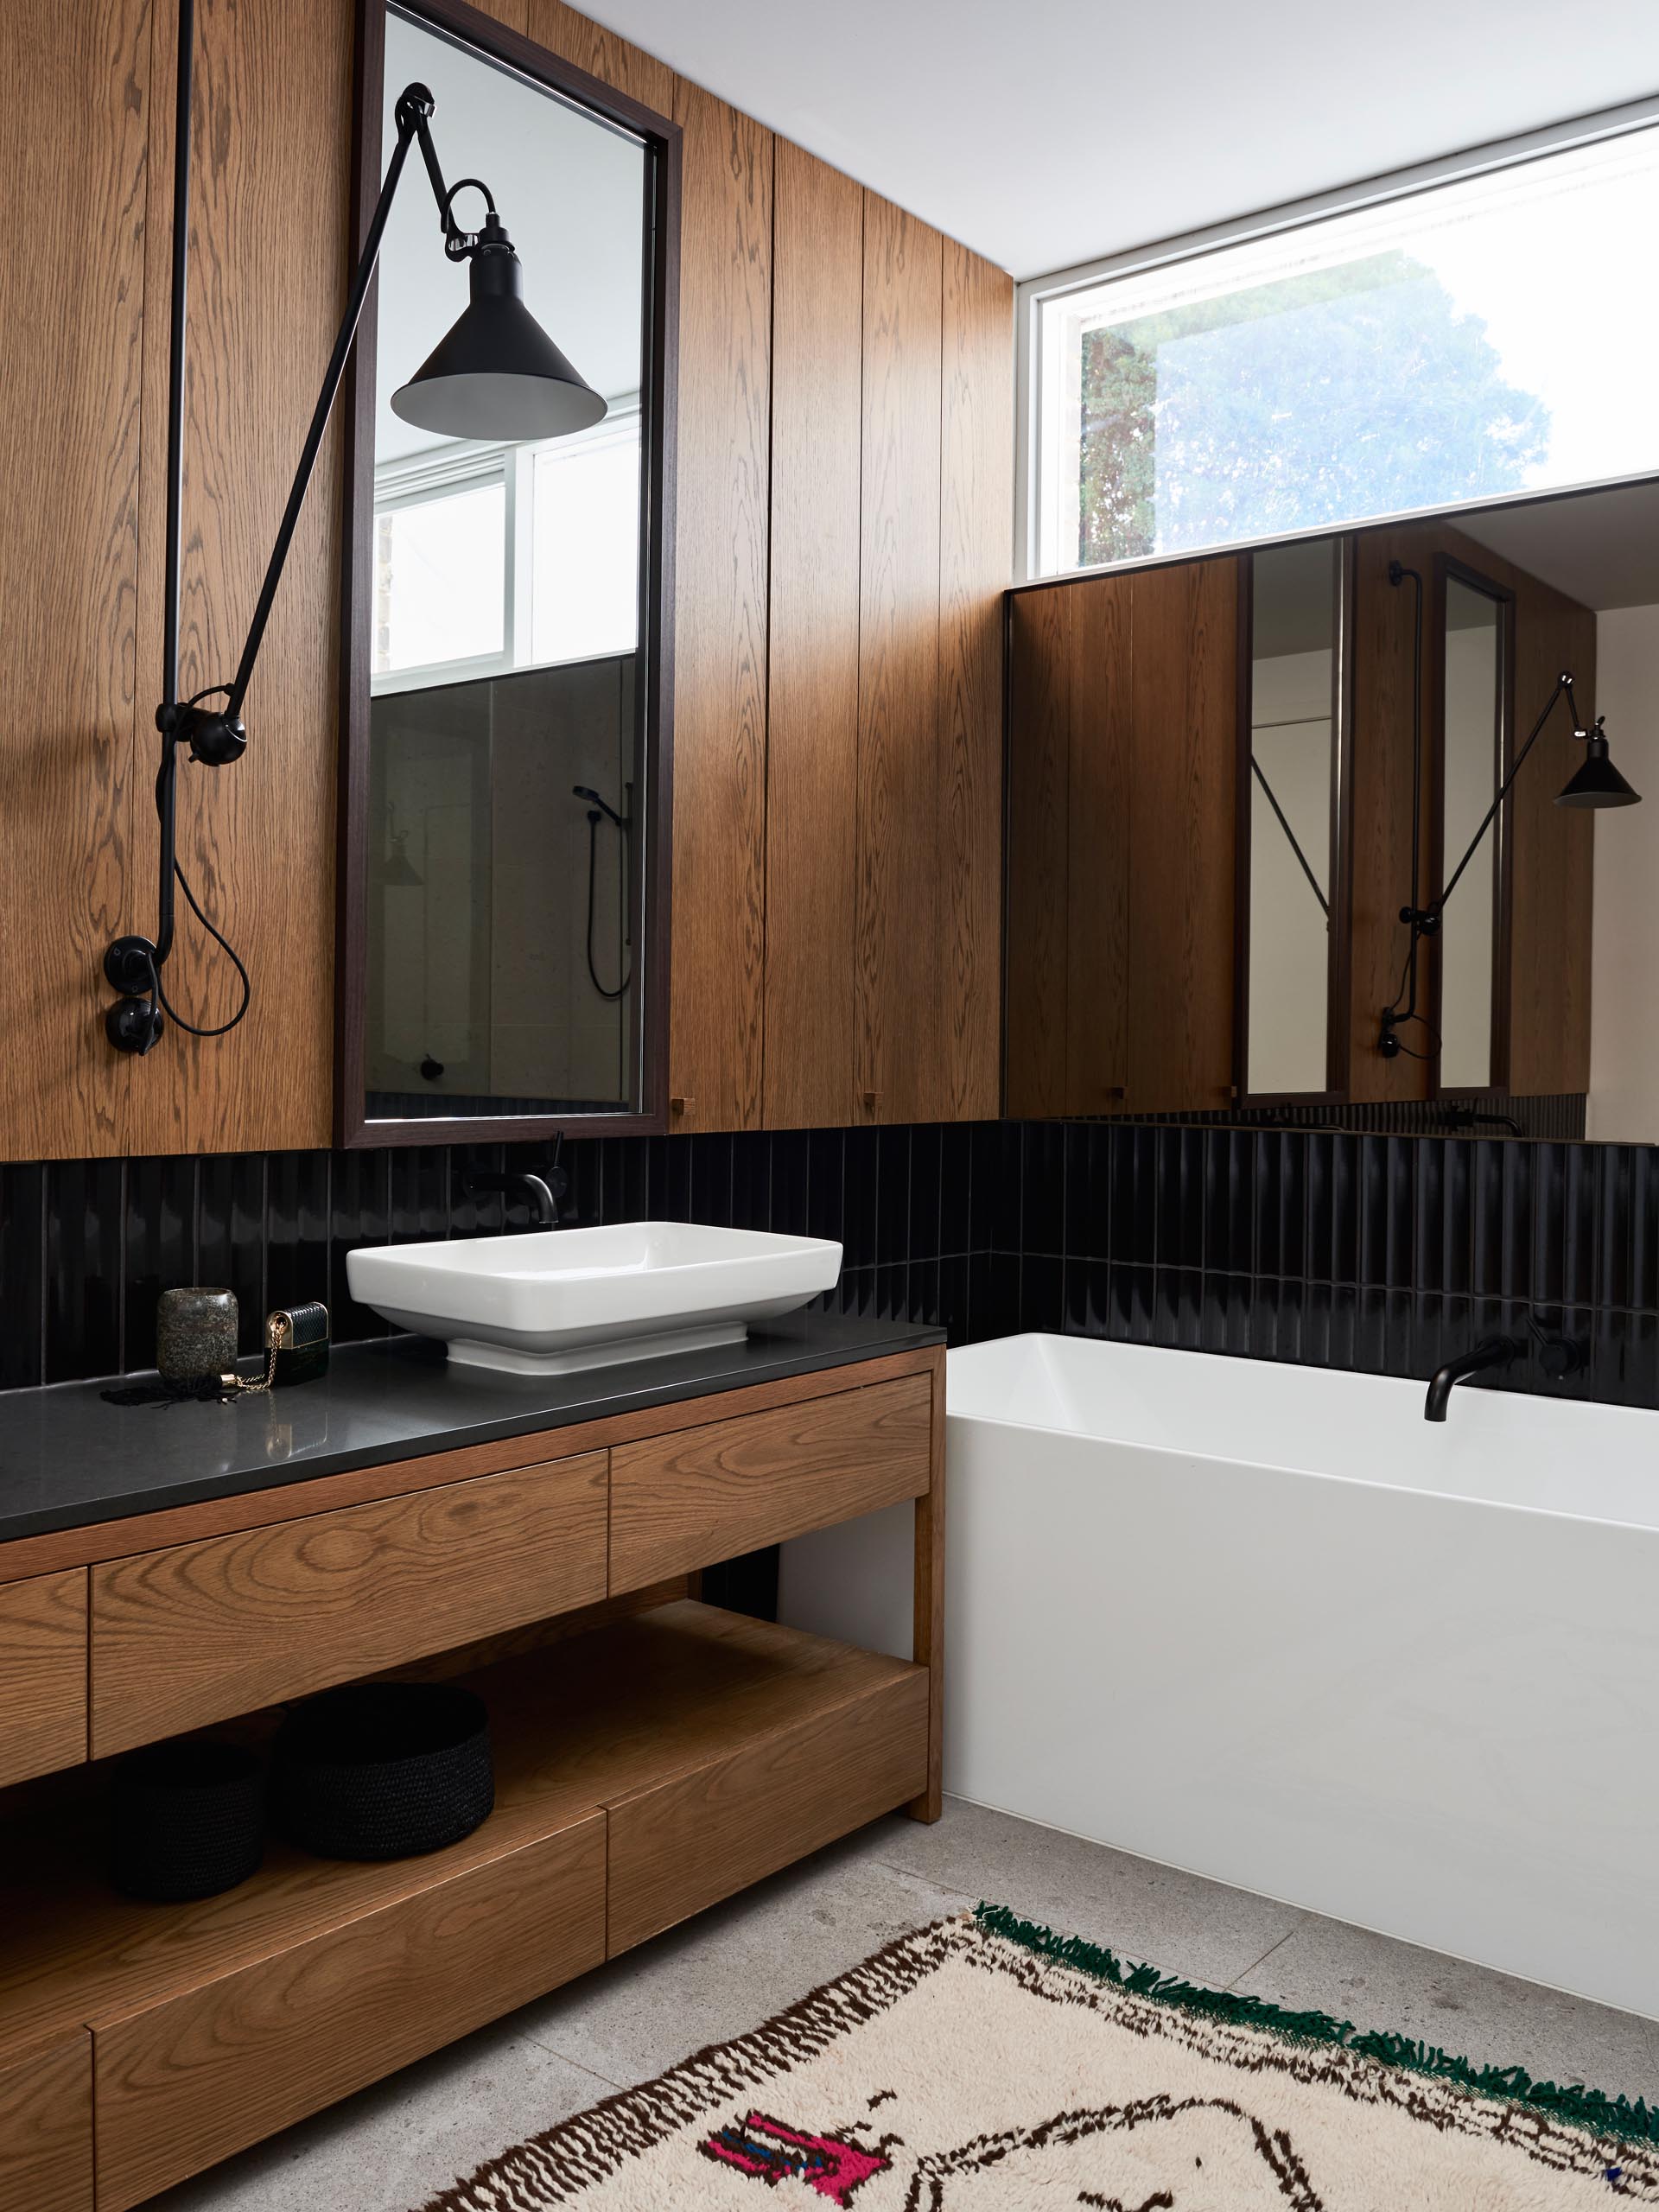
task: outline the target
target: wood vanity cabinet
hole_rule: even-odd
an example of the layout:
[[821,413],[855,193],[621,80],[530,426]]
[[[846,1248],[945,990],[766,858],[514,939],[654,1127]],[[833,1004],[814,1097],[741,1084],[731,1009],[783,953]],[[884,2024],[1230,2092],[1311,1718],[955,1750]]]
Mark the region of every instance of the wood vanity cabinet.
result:
[[[61,1768],[0,1795],[0,2212],[118,2212],[560,1984],[888,1810],[938,1816],[941,1713],[944,1351],[929,1347],[587,1423],[0,1546],[0,1669],[16,1777]],[[184,1729],[241,1719],[316,1687],[390,1669],[466,1680],[490,1710],[497,1805],[474,1835],[432,1856],[374,1865],[316,1860],[271,1837],[260,1872],[234,1890],[191,1906],[124,1900],[108,1887],[100,1756]],[[701,1604],[694,1570],[737,1552],[907,1498],[915,1501],[915,1662],[903,1662]]]
[[69,1764],[87,1756],[87,1574],[79,1568],[0,1585],[0,1788]]

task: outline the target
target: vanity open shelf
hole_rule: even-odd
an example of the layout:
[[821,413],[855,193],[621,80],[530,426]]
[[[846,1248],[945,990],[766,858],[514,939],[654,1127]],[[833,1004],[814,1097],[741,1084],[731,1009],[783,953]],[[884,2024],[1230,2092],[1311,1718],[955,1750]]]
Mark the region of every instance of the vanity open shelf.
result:
[[[59,1718],[54,1770],[0,1794],[0,2212],[118,2212],[588,1970],[886,1811],[938,1812],[940,1352],[931,1347],[620,1418],[524,1437],[521,1466],[442,1481],[447,1453],[414,1463],[424,1489],[285,1516],[284,1499],[319,1505],[316,1483],[210,1506],[221,1532],[142,1548],[143,1520],[73,1534],[105,1556],[53,1575],[57,1637],[68,1635],[60,1580],[85,1578],[91,1692],[74,1751]],[[188,1905],[133,1902],[109,1886],[105,1752],[193,1727],[259,1736],[280,1704],[321,1684],[384,1671],[444,1675],[477,1691],[491,1714],[496,1809],[467,1839],[428,1856],[377,1864],[318,1859],[270,1838],[260,1871],[237,1888]],[[908,1497],[918,1522],[917,1662],[901,1661],[721,1609],[696,1597],[699,1565]],[[267,1516],[255,1529],[222,1527],[245,1510]],[[488,1605],[466,1584],[489,1577]]]

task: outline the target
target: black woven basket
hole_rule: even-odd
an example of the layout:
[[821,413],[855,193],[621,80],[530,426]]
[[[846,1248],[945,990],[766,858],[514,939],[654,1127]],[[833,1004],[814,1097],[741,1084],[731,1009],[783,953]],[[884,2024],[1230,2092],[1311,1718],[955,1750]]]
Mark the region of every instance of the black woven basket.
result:
[[493,1782],[486,1707],[474,1694],[448,1684],[365,1683],[326,1692],[294,1709],[276,1737],[272,1779],[272,1823],[287,1839],[321,1857],[351,1859],[385,1859],[429,1853],[454,1843],[475,1829],[493,1808]]
[[233,1887],[255,1872],[262,1860],[264,1829],[265,1773],[260,1758],[244,1746],[221,1741],[188,1739],[156,1745],[128,1757],[116,1768],[111,1806],[111,1872],[115,1887],[126,1895],[155,1901],[180,1902],[213,1895]]

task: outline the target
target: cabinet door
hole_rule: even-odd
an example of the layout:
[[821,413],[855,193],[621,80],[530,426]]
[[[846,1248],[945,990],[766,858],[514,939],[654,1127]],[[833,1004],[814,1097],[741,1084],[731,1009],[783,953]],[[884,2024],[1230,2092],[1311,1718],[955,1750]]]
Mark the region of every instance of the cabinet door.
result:
[[798,1404],[731,1418],[613,1450],[609,1577],[614,1592],[633,1589],[923,1494],[931,1477],[932,1384],[927,1375],[916,1375]]
[[80,1762],[87,1757],[86,1679],[87,1669],[87,1576],[85,1569],[0,1585],[0,1711],[5,1717],[0,1733],[0,1787]]
[[110,1562],[92,1572],[92,1745],[98,1758],[598,1600],[607,1593],[607,1457],[601,1452]]
[[91,2037],[83,2031],[28,2052],[0,2056],[0,2212],[93,2212],[92,2050]]
[[857,887],[861,447],[864,192],[855,181],[781,138],[775,149],[772,326],[772,505],[766,817],[765,1117],[767,1127],[845,1126],[855,1121],[854,957]]
[[437,1857],[432,1885],[379,1910],[95,2031],[99,2212],[118,2212],[597,1965],[605,1955],[606,1821],[597,1811],[564,1831],[445,1879]]
[[904,1677],[722,1758],[649,1788],[609,1808],[608,1955],[614,1955],[918,1795],[925,1786],[928,1761],[928,1672],[919,1666]]

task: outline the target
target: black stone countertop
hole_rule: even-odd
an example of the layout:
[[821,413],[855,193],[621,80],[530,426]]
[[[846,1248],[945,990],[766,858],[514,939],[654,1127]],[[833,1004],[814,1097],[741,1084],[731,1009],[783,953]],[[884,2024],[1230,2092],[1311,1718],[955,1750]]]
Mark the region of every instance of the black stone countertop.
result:
[[284,1484],[461,1446],[585,1421],[943,1343],[941,1329],[809,1313],[777,1320],[739,1344],[540,1379],[448,1365],[442,1344],[410,1337],[336,1348],[325,1378],[228,1403],[115,1406],[100,1395],[109,1381],[0,1393],[0,1541]]

